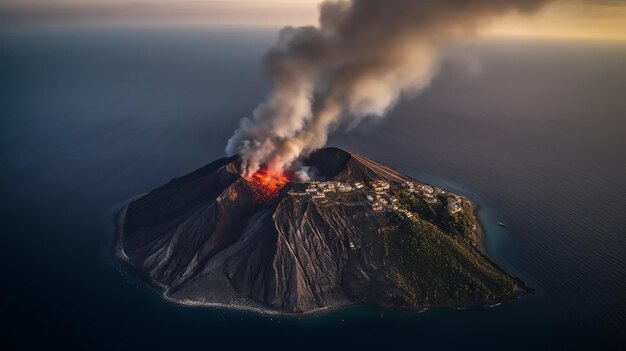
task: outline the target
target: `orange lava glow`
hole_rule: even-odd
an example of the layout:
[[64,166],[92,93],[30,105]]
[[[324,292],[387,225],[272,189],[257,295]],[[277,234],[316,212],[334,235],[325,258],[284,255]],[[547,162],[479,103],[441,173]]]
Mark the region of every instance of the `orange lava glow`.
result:
[[260,202],[268,202],[277,196],[282,188],[289,182],[289,177],[283,173],[277,172],[271,172],[266,168],[262,168],[251,176],[248,180],[252,184],[257,196],[257,200]]

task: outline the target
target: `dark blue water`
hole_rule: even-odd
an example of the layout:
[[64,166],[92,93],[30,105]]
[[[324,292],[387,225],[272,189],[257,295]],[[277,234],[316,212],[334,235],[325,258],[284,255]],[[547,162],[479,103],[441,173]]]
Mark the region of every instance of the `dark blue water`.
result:
[[[269,318],[242,313],[180,307],[162,300],[156,292],[135,280],[111,257],[112,215],[121,203],[222,156],[225,143],[240,117],[248,114],[266,91],[259,64],[260,57],[275,36],[272,30],[194,29],[75,30],[0,32],[0,198],[2,289],[3,342],[32,346],[110,349],[114,347],[227,349],[232,348],[316,349],[329,348],[372,349],[429,348],[557,349],[596,348],[623,340],[626,322],[626,120],[626,43],[491,40],[464,44],[451,50],[462,59],[448,59],[431,88],[419,96],[406,99],[381,123],[364,125],[351,133],[338,132],[331,142],[400,169],[413,176],[468,195],[481,204],[480,217],[487,229],[487,246],[493,259],[537,289],[539,293],[498,307],[459,311],[397,312],[357,307],[309,320]],[[510,224],[506,230],[495,225],[499,220]]]

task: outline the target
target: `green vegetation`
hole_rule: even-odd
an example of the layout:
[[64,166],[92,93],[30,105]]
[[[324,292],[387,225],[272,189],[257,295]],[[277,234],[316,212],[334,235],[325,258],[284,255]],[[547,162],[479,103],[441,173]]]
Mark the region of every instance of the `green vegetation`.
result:
[[412,212],[420,216],[420,218],[435,225],[444,232],[449,234],[456,235],[473,240],[476,240],[475,229],[477,226],[476,220],[474,219],[471,207],[467,200],[463,200],[462,211],[451,215],[446,206],[446,196],[439,195],[437,204],[428,204],[425,199],[405,191],[396,193],[402,204],[402,205]]
[[459,236],[447,235],[436,226],[423,220],[402,220],[394,219],[395,223],[381,234],[385,251],[385,260],[390,272],[388,278],[402,291],[408,304],[415,306],[466,306],[483,304],[514,297],[521,292],[517,282],[483,256],[469,241]]
[[[323,208],[365,207],[369,216],[380,218],[382,226],[377,229],[377,240],[381,240],[384,251],[384,269],[387,280],[402,293],[393,297],[403,299],[403,304],[414,307],[437,306],[452,306],[463,307],[500,302],[521,295],[525,290],[521,283],[507,274],[480,252],[478,242],[479,238],[477,221],[474,217],[471,203],[466,199],[460,198],[461,211],[452,211],[453,204],[447,202],[457,199],[456,195],[437,190],[436,197],[429,196],[400,187],[393,187],[385,193],[361,192],[340,193],[332,191],[326,193],[326,198],[319,200],[313,200],[318,207]],[[370,210],[371,200],[366,199],[367,194],[373,197],[382,195],[381,201],[386,199],[384,210]],[[390,204],[393,197],[398,199],[398,203]],[[399,206],[392,209],[393,204]]]

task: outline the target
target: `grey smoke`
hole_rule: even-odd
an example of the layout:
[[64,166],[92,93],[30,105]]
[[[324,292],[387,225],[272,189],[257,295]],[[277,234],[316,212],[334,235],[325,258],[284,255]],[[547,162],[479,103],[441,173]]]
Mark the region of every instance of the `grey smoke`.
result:
[[242,174],[248,177],[263,165],[277,171],[292,167],[298,159],[324,146],[331,131],[342,124],[356,125],[365,118],[381,118],[405,94],[415,94],[427,87],[437,72],[441,45],[460,35],[473,34],[495,17],[511,12],[533,12],[550,0],[340,0],[320,3],[319,27],[286,27],[281,31],[277,42],[266,55],[265,62],[266,71],[273,84],[273,88],[267,99],[254,110],[252,117],[242,119],[239,128],[229,141],[226,150],[228,154],[240,154],[242,158]]

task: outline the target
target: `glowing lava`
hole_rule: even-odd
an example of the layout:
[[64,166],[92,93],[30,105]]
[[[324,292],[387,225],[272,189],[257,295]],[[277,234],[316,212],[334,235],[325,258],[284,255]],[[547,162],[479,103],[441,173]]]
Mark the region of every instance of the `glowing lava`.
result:
[[279,172],[271,172],[266,168],[262,168],[247,179],[253,186],[259,202],[268,202],[277,196],[282,188],[289,182],[288,176]]

